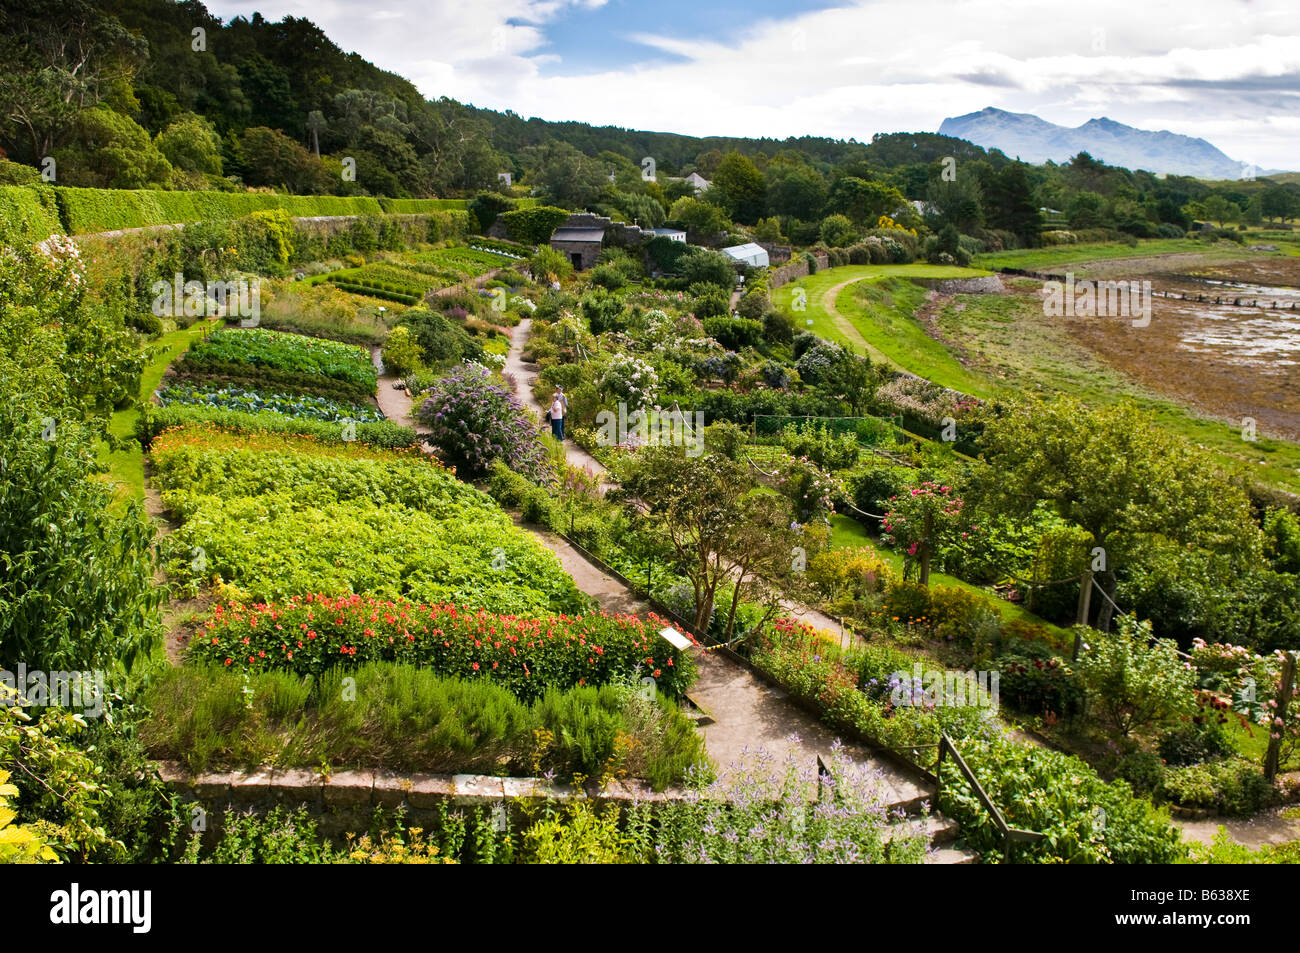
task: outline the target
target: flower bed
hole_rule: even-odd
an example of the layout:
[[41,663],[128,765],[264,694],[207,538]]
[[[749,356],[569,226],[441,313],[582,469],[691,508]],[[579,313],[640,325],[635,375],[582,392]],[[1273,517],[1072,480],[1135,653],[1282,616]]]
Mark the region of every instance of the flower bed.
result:
[[430,604],[355,595],[308,595],[274,603],[218,604],[188,644],[188,659],[259,670],[279,668],[315,675],[335,665],[354,665],[374,661],[407,662],[456,678],[490,680],[529,700],[540,697],[547,687],[598,685],[629,675],[652,676],[660,693],[680,698],[696,674],[693,659],[656,635],[667,622],[652,614],[645,617],[599,613],[531,618],[448,604]]

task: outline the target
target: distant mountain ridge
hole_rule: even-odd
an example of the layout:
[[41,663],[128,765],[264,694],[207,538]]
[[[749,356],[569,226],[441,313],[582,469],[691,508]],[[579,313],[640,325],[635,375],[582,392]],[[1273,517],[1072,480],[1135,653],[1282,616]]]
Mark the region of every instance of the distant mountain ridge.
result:
[[1095,118],[1073,128],[1055,124],[1031,114],[1014,113],[990,107],[977,112],[945,119],[938,130],[939,134],[965,139],[982,147],[999,149],[1008,156],[1034,163],[1066,161],[1080,152],[1087,152],[1094,158],[1115,166],[1210,179],[1239,179],[1248,173],[1248,165],[1234,160],[1206,140],[1164,131],[1141,130],[1107,118]]

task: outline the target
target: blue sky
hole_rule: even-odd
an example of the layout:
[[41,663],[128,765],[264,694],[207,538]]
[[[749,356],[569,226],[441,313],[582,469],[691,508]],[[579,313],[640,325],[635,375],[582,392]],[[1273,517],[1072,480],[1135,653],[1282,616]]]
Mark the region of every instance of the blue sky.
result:
[[[643,35],[662,35],[684,39],[709,38],[738,41],[760,20],[777,21],[790,18],[793,8],[789,0],[754,0],[750,2],[709,3],[698,0],[612,0],[597,8],[567,8],[541,27],[546,41],[539,52],[557,55],[561,60],[543,65],[543,75],[583,75],[619,67],[629,62],[650,63],[681,63],[687,59],[684,55],[655,48],[638,38]],[[796,8],[805,12],[844,5],[838,2],[804,2]]]
[[876,132],[935,131],[944,119],[993,106],[1073,127],[1101,115],[1144,129],[1165,130],[1207,139],[1235,159],[1262,169],[1298,167],[1295,144],[1300,141],[1300,4],[1295,0],[873,0],[799,3],[772,0],[287,0],[212,0],[208,8],[222,18],[259,11],[273,21],[287,15],[309,17],[342,47],[410,79],[425,93],[531,116],[699,135],[770,136],[820,135],[869,141]]

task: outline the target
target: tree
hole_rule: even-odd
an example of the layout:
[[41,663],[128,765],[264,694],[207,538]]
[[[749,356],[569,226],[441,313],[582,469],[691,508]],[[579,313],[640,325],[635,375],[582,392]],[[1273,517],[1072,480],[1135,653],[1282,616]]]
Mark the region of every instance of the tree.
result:
[[787,215],[806,220],[818,217],[826,203],[827,187],[821,174],[811,167],[803,164],[794,165],[778,164],[768,169],[767,204],[769,215]]
[[953,487],[929,481],[924,481],[889,499],[890,506],[882,522],[882,527],[896,545],[904,550],[906,562],[919,565],[921,586],[928,586],[932,559],[943,554],[944,550],[955,541],[962,528],[963,500],[955,495]]
[[640,450],[621,481],[626,492],[650,506],[649,519],[669,543],[694,591],[694,630],[707,632],[720,586],[729,583],[734,586],[723,637],[729,639],[734,629],[737,608],[746,596],[765,587],[764,579],[790,572],[795,536],[788,528],[792,520],[787,500],[758,489],[747,466],[712,452],[694,458],[676,446],[652,446]]
[[0,145],[14,155],[34,165],[64,143],[76,125],[79,113],[104,102],[127,109],[131,104],[131,78],[145,59],[147,42],[130,34],[116,17],[83,0],[13,0],[0,7],[0,63],[0,114],[8,121],[0,125]]
[[947,180],[937,177],[930,180],[926,190],[927,214],[927,223],[937,230],[948,224],[953,224],[962,234],[973,234],[983,223],[982,191],[977,177],[968,164],[957,172],[955,178]]
[[1225,223],[1237,221],[1241,215],[1241,209],[1222,195],[1218,193],[1212,193],[1204,202],[1205,217],[1217,223],[1222,227]]
[[133,189],[166,187],[170,182],[173,167],[150,139],[147,132],[130,118],[105,106],[83,110],[78,116],[72,138],[68,145],[58,151],[60,179],[70,184],[104,188]]
[[710,188],[706,194],[707,200],[723,207],[732,219],[743,224],[754,224],[763,213],[766,205],[766,185],[763,175],[750,159],[736,152],[730,152],[722,159],[713,175]]
[[[1244,565],[1258,559],[1260,540],[1245,492],[1220,476],[1191,444],[1163,429],[1154,419],[1127,401],[1094,410],[1071,398],[1061,397],[1048,402],[1021,401],[988,420],[981,441],[984,462],[980,475],[984,503],[996,511],[1026,519],[1043,502],[1065,521],[1089,532],[1093,551],[1106,591],[1114,598],[1117,566],[1143,558],[1144,541],[1157,536],[1225,555]],[[1098,624],[1105,629],[1111,616],[1110,602],[1103,603]]]
[[1041,225],[1041,215],[1033,198],[1033,190],[1024,164],[1018,162],[1009,165],[990,176],[984,187],[985,199],[983,203],[987,228],[1009,231],[1024,245],[1031,245],[1036,242]]
[[676,200],[671,207],[668,220],[679,224],[687,230],[692,238],[712,238],[721,233],[725,233],[730,227],[730,222],[725,212],[720,206],[692,197],[687,197]]
[[240,142],[242,153],[247,166],[246,181],[249,185],[279,187],[298,194],[311,194],[329,192],[331,183],[324,165],[299,143],[278,131],[264,127],[253,127],[246,130]]
[[1284,222],[1300,216],[1300,187],[1292,184],[1271,186],[1263,191],[1260,195],[1260,208],[1263,215],[1271,219]]
[[157,136],[155,142],[159,150],[175,168],[183,171],[218,176],[222,175],[221,141],[214,128],[205,118],[192,114],[185,114],[168,125],[166,129]]
[[883,215],[891,215],[900,208],[908,204],[904,196],[896,189],[881,182],[865,180],[854,176],[846,176],[839,179],[832,187],[826,204],[827,210],[845,215],[854,223],[860,226],[874,223]]
[[831,247],[842,247],[853,243],[857,235],[856,231],[852,222],[847,216],[840,214],[834,214],[826,217],[822,222],[819,231],[819,235],[822,242]]
[[786,239],[781,231],[780,220],[774,216],[760,220],[752,230],[753,237],[756,241],[777,244],[786,244]]
[[596,201],[601,191],[609,182],[603,165],[566,142],[552,141],[527,150],[527,161],[531,163],[529,180],[549,202],[569,208],[582,208]]
[[1158,724],[1168,724],[1193,710],[1196,673],[1178,657],[1176,643],[1169,639],[1153,640],[1150,624],[1125,616],[1120,619],[1118,633],[1089,635],[1093,642],[1078,660],[1078,672],[1086,691],[1103,716],[1124,738],[1135,730]]

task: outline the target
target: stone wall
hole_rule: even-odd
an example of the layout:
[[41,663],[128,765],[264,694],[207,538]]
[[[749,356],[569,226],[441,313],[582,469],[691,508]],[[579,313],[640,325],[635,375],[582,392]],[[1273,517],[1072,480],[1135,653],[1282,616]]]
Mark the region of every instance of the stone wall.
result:
[[[809,272],[809,265],[802,255],[771,271],[769,275],[768,284],[770,289],[774,290],[794,280],[807,276]],[[819,271],[829,268],[829,259],[827,255],[818,252],[814,256]]]
[[160,775],[178,796],[183,810],[196,801],[206,812],[205,843],[215,841],[226,812],[265,814],[277,806],[290,810],[305,808],[325,837],[338,838],[349,832],[365,832],[377,807],[386,811],[405,810],[408,826],[429,826],[443,807],[502,809],[517,819],[523,816],[522,804],[529,801],[586,799],[627,805],[636,801],[656,804],[685,798],[685,791],[674,789],[655,793],[646,782],[632,779],[615,780],[602,790],[593,783],[584,789],[539,778],[509,778],[475,775],[404,774],[386,771],[338,771],[326,777],[311,769],[278,769],[192,774],[176,762],[160,762]]

